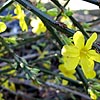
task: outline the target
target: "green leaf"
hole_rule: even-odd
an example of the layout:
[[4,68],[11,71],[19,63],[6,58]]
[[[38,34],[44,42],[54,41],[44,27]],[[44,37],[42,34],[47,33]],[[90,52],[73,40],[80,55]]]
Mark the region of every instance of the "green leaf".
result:
[[6,42],[6,43],[10,44],[10,43],[14,44],[18,44],[17,43],[16,37],[12,36],[14,37],[4,38]]
[[66,37],[66,35],[65,34],[61,34],[62,40],[63,40],[65,44],[70,44],[68,45],[72,44],[72,41],[74,41],[70,38]]
[[46,12],[46,8],[44,6],[44,4],[40,3],[42,2],[39,2],[36,7],[41,10],[41,11]]
[[9,14],[5,16],[0,16],[1,21],[5,22],[10,21],[12,20],[12,16],[13,15]]
[[91,28],[90,27],[90,24],[86,23],[82,23],[82,26],[87,29]]
[[1,22],[0,23],[0,33],[5,31],[6,29],[7,28],[5,23]]
[[47,12],[47,14],[49,14],[51,16],[57,16],[58,12],[57,8],[51,8],[53,9],[49,9]]
[[31,71],[31,73],[36,75],[37,74],[38,74],[40,70],[36,68],[32,68]]
[[73,14],[73,13],[69,8],[66,10],[64,10],[64,15],[67,16],[72,16]]

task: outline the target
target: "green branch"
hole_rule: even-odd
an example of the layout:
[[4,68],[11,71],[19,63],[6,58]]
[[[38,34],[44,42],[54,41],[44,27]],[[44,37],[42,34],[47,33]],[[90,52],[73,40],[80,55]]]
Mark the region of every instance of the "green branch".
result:
[[34,8],[34,4],[33,6],[29,1],[30,0],[14,0],[16,1],[30,11],[37,15],[41,20],[46,22],[61,32],[66,33],[70,35],[72,35],[76,32],[75,31],[70,29],[66,27],[66,28],[59,26],[59,24],[55,23],[57,22],[53,20],[47,15],[35,7]]
[[[89,38],[88,34],[86,33],[82,26],[79,22],[75,20],[73,16],[68,16],[71,20],[75,26],[78,26],[76,27],[80,29],[79,30],[87,37],[85,38]],[[50,0],[63,11],[66,10],[57,0]]]
[[94,4],[98,6],[100,6],[99,2],[97,1],[99,0],[82,0],[93,4]]
[[10,5],[13,3],[13,0],[7,0],[7,3],[6,1],[2,7],[0,7],[0,13]]

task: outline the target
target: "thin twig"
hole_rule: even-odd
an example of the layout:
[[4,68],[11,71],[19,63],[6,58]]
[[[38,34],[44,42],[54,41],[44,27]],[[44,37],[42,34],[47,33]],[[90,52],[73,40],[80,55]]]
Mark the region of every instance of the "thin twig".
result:
[[1,12],[5,9],[14,2],[12,1],[14,0],[7,0],[7,2],[3,3],[5,4],[1,6],[3,7],[0,7],[0,12]]
[[32,3],[28,1],[30,0],[14,0],[16,1],[22,5],[23,6],[30,11],[34,13],[43,21],[47,22],[49,24],[53,26],[51,27],[53,27],[60,31],[60,32],[67,33],[70,35],[72,35],[76,32],[75,31],[66,27],[67,28],[62,27],[55,23],[57,22],[52,19],[47,15],[35,7],[33,6],[35,5],[30,4]]
[[99,6],[99,4],[97,0],[82,0],[93,4],[94,4],[98,6]]
[[55,84],[48,82],[44,83],[44,84],[50,87],[56,88],[56,89],[61,91],[65,93],[68,93],[69,92],[84,98],[84,99],[91,100],[90,97],[82,93],[78,92],[74,90],[68,89],[70,88],[65,87]]

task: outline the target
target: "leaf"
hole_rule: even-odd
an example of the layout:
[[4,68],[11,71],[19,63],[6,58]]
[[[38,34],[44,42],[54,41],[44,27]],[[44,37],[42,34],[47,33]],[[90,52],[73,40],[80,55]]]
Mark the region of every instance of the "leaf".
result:
[[44,12],[46,12],[46,8],[44,7],[44,3],[43,5],[40,1],[39,4],[38,2],[36,7],[40,10]]
[[73,13],[69,8],[66,10],[64,10],[64,15],[67,16],[72,16],[73,14]]
[[4,38],[6,42],[6,43],[10,44],[10,43],[14,44],[18,44],[17,43],[16,37],[12,36],[13,37]]
[[49,14],[51,16],[57,16],[58,12],[57,8],[51,8],[53,9],[49,9],[47,12],[47,14]]
[[0,16],[0,20],[4,22],[11,21],[12,21],[12,14],[9,14],[5,16]]

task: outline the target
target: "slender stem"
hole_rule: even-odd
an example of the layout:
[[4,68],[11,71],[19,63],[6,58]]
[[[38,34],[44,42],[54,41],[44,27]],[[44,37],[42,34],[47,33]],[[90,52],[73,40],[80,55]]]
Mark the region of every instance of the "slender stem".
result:
[[82,85],[82,82],[74,80],[71,79],[60,74],[56,73],[53,72],[48,70],[49,69],[46,69],[38,67],[40,70],[41,71],[48,74],[52,75],[57,76],[65,80],[67,80],[72,83],[78,85]]
[[68,0],[64,5],[64,7],[66,7],[70,0]]
[[9,69],[1,70],[0,71],[0,75],[9,73],[11,71],[16,70],[13,68],[7,68]]
[[60,45],[60,47],[63,47],[64,43],[62,42],[58,32],[53,28],[46,22],[45,23],[47,28],[57,41]]
[[35,63],[48,60],[52,59],[52,58],[60,56],[61,55],[59,55],[57,53],[51,54],[53,55],[50,54],[48,54],[50,55],[44,58],[40,58],[30,62],[32,63],[30,64]]
[[58,1],[59,0],[51,0],[52,2],[60,8],[64,7],[62,6],[61,5]]
[[85,85],[86,89],[88,88],[88,82],[86,78],[83,73],[83,71],[79,68],[81,67],[77,66],[76,69],[77,72],[81,80],[82,80],[84,85]]
[[14,53],[12,49],[8,47],[8,46],[5,41],[3,37],[0,36],[0,40],[5,47],[7,51],[11,53],[13,56]]
[[14,0],[16,1],[22,5],[23,6],[30,11],[34,13],[43,21],[43,20],[54,27],[55,28],[61,32],[71,34],[69,35],[73,35],[75,32],[75,31],[68,28],[65,28],[60,26],[56,23],[57,22],[52,19],[47,15],[35,7],[34,8],[34,4],[33,6],[29,1],[30,0]]
[[[71,93],[79,96],[85,99],[90,100],[90,97],[88,95],[78,92],[77,91],[70,88],[59,85],[49,82],[43,82],[46,86],[47,84],[47,88],[48,86],[51,87],[56,88],[57,89],[68,94],[68,92],[72,92]],[[65,100],[63,99],[58,99],[61,100]],[[72,99],[75,100],[77,99]],[[58,93],[58,95],[59,95],[59,94]]]
[[[56,18],[56,21],[61,15],[62,11],[61,11]],[[70,0],[68,0],[64,5],[63,7],[66,7]]]
[[87,40],[89,37],[89,36],[85,31],[82,26],[79,22],[75,20],[73,16],[69,16],[69,17],[72,21],[74,25],[78,27],[82,33],[86,36]]
[[0,62],[1,61],[9,63],[13,63],[13,61],[8,59],[2,58],[0,58]]
[[2,7],[0,7],[0,12],[1,12],[5,9],[14,2],[12,1],[14,0],[7,0],[7,3],[6,1]]
[[93,4],[94,4],[98,6],[100,5],[97,0],[82,0]]
[[[75,26],[77,26],[80,30],[86,37],[86,38],[90,38],[89,37],[85,31],[84,30],[80,23],[73,18],[75,17],[69,16],[68,16],[71,20]],[[59,2],[55,0],[50,0],[63,11],[66,9],[59,3]]]
[[14,49],[23,45],[27,45],[25,44],[30,43],[36,41],[45,36],[45,34],[41,34],[38,36],[31,36],[26,38],[22,37],[22,40],[18,39],[20,40],[17,40],[18,44],[11,47],[12,48]]
[[[87,80],[83,73],[83,71],[78,68],[80,67],[77,67],[76,70],[80,78],[84,84],[87,89],[88,84]],[[88,38],[88,36],[81,25],[71,16],[68,17],[72,20],[73,24],[75,24],[80,30],[81,31],[82,31],[84,35]],[[54,0],[51,1],[56,4],[58,7],[62,8],[64,7],[61,7],[61,3],[60,6],[58,1],[55,2]],[[57,2],[58,2],[58,3],[57,4]]]

